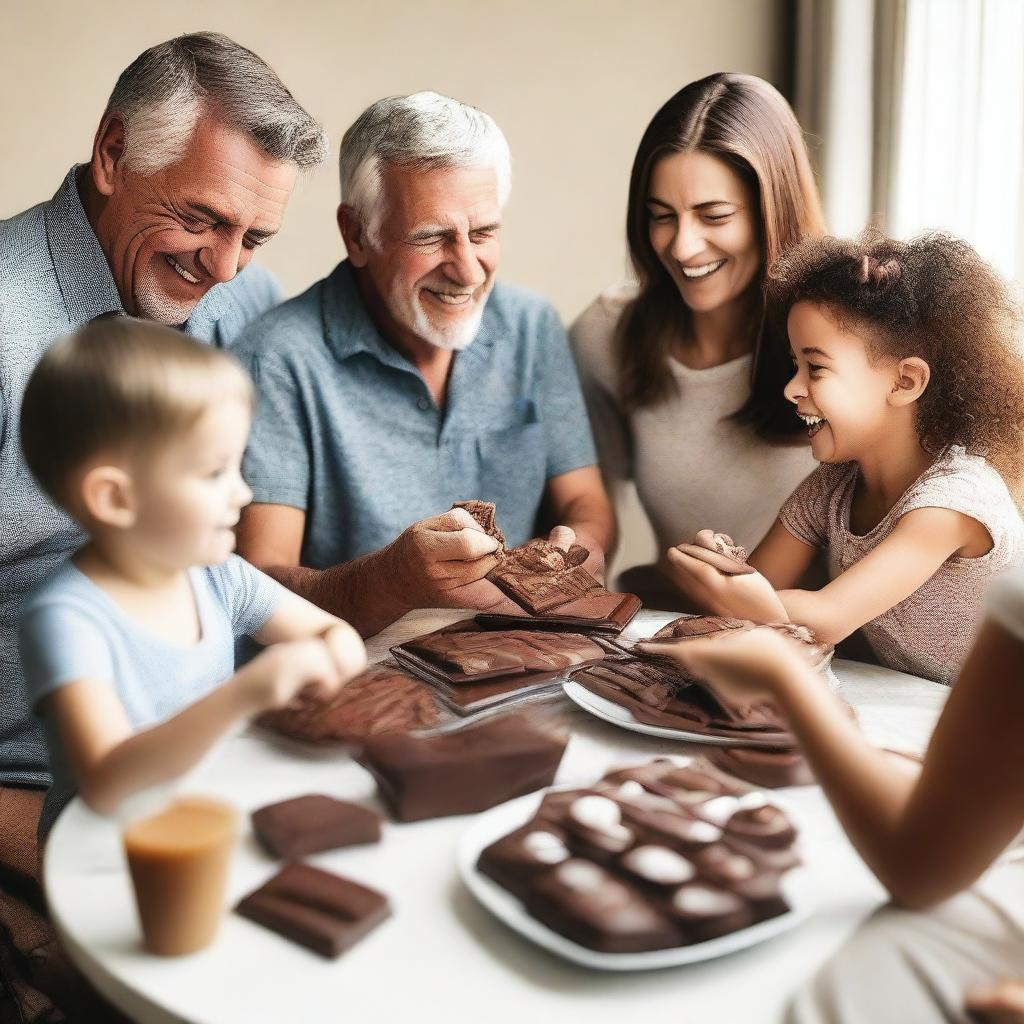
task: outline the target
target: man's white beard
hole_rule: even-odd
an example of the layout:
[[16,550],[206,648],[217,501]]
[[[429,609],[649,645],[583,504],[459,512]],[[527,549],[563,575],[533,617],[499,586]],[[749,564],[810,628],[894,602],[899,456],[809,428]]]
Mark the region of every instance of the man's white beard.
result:
[[164,325],[177,326],[186,322],[198,302],[182,302],[171,298],[162,293],[151,269],[147,267],[140,275],[134,290],[134,295],[138,316]]
[[430,321],[420,299],[418,290],[410,297],[393,293],[393,308],[400,314],[397,318],[417,336],[436,347],[450,351],[460,351],[472,344],[478,334],[486,302],[490,289],[486,293],[475,300],[475,306],[471,313],[444,327],[440,327]]

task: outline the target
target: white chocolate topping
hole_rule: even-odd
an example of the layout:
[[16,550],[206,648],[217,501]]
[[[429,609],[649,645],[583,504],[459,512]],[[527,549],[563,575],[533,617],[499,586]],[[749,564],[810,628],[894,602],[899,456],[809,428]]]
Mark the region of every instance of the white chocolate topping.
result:
[[571,888],[584,891],[598,889],[603,885],[606,879],[606,873],[596,865],[584,860],[575,859],[568,861],[555,869],[558,878],[562,883]]
[[711,916],[732,911],[740,904],[738,898],[727,892],[702,885],[690,885],[678,890],[673,898],[673,906],[680,912],[693,915]]
[[647,845],[635,848],[623,856],[622,863],[627,869],[647,880],[659,884],[680,884],[689,880],[696,874],[692,864],[673,850],[662,846]]
[[536,860],[545,864],[557,864],[569,858],[569,851],[559,837],[549,832],[537,830],[529,833],[522,839],[522,847]]

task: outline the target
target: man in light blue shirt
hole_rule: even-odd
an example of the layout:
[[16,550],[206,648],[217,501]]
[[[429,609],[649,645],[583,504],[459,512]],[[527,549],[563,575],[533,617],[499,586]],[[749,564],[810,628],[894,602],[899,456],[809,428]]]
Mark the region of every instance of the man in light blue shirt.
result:
[[214,344],[226,345],[244,325],[280,300],[271,275],[249,264],[255,248],[277,232],[299,168],[320,163],[327,150],[322,130],[259,57],[225,37],[207,33],[180,37],[147,50],[121,74],[99,125],[90,163],[71,168],[53,199],[0,223],[0,684],[0,837],[0,865],[34,874],[34,852],[24,846],[24,862],[14,863],[12,835],[34,841],[35,821],[5,821],[2,798],[5,786],[44,787],[49,781],[45,744],[26,702],[15,634],[19,600],[83,541],[78,528],[37,488],[20,455],[18,421],[25,383],[39,358],[53,340],[103,313],[126,313],[175,326]]
[[487,114],[433,92],[376,102],[355,121],[342,142],[339,225],[350,257],[310,290],[263,317],[240,335],[232,350],[252,369],[260,401],[243,470],[256,502],[244,512],[239,532],[239,553],[298,592],[371,634],[410,608],[425,605],[495,607],[503,598],[483,577],[495,565],[495,545],[462,509],[444,515],[454,501],[492,500],[510,546],[531,539],[542,500],[547,499],[551,521],[573,530],[599,564],[614,535],[614,517],[600,477],[583,401],[562,325],[549,302],[525,290],[494,281],[500,257],[501,216],[510,185],[509,153],[502,133]]

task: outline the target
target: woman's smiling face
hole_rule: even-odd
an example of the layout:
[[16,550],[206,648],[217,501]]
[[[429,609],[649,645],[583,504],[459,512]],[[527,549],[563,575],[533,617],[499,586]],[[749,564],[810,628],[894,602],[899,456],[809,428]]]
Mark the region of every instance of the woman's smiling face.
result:
[[724,160],[699,150],[663,157],[653,167],[647,201],[650,243],[679,290],[682,300],[694,312],[711,312],[743,298],[757,279],[763,259],[760,237],[760,214],[754,193],[740,175]]

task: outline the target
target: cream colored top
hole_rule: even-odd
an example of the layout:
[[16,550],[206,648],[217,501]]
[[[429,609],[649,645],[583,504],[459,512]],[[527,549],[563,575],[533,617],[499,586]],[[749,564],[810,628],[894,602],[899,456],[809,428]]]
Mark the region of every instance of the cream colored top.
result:
[[669,367],[678,384],[678,394],[656,405],[625,414],[619,401],[618,374],[613,342],[614,332],[626,302],[636,293],[634,288],[620,287],[604,293],[578,317],[569,333],[596,441],[602,471],[613,494],[616,482],[632,479],[654,530],[660,552],[675,544],[691,540],[700,528],[722,531],[750,550],[763,538],[794,488],[817,466],[807,444],[775,445],[758,438],[751,428],[727,419],[749,396],[752,355],[747,355],[713,368],[695,371],[672,359]]

